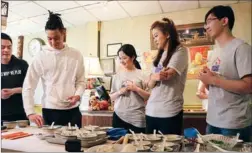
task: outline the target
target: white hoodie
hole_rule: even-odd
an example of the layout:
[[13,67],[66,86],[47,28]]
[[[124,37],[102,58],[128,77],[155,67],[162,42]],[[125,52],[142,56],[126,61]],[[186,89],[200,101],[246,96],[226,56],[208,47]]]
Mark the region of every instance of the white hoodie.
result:
[[70,107],[67,107],[61,102],[66,100],[68,97],[76,95],[82,96],[85,88],[84,79],[84,72],[83,57],[80,52],[74,49],[69,47],[65,44],[65,47],[61,50],[57,50],[47,46],[44,46],[41,51],[37,54],[29,67],[24,81],[22,93],[25,111],[27,115],[33,114],[35,113],[34,106],[34,95],[39,79],[41,78],[42,85],[43,89],[42,103],[42,107],[45,108],[63,110],[71,109],[79,106],[79,102],[74,105]]

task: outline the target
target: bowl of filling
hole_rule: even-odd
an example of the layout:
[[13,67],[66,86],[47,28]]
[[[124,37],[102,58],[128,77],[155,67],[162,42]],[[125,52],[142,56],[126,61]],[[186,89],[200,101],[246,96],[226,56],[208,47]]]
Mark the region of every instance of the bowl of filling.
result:
[[48,125],[46,125],[42,127],[42,129],[45,133],[49,134],[53,134],[62,127],[60,126],[58,126],[56,125],[52,127]]
[[9,129],[14,129],[16,127],[17,123],[16,121],[5,121],[4,123],[3,121],[3,126],[6,126],[8,130]]
[[27,127],[29,125],[29,121],[27,120],[20,120],[16,121],[18,126],[21,128]]

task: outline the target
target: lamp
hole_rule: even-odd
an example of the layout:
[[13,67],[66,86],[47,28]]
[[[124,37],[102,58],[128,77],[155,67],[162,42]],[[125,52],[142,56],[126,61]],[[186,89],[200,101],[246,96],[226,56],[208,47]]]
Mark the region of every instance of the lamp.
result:
[[102,69],[101,68],[100,64],[99,59],[98,57],[84,57],[85,71],[85,77],[88,78],[95,78],[104,77],[104,73]]
[[[91,82],[87,84],[89,86],[86,88],[93,88],[93,84],[95,87],[101,85],[101,81],[102,80],[98,79],[104,77],[104,73],[102,69],[101,68],[100,64],[99,59],[98,57],[84,57],[85,71],[85,78],[89,78],[88,81],[88,82],[91,81]],[[92,78],[94,79],[91,79]]]

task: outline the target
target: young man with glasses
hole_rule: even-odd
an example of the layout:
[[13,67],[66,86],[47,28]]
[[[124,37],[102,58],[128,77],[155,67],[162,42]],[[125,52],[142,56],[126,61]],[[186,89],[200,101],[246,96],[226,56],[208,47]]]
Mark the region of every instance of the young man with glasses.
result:
[[203,68],[199,75],[199,79],[209,88],[209,93],[208,98],[209,100],[207,116],[207,133],[221,134],[228,136],[234,136],[238,133],[240,133],[240,139],[247,141],[251,141],[251,134],[252,136],[251,127],[252,123],[251,114],[251,105],[252,97],[251,99],[252,87],[252,71],[251,64],[252,57],[251,46],[240,39],[233,36],[231,32],[235,22],[234,14],[232,8],[228,6],[214,6],[205,16],[205,28],[208,35],[215,39],[219,46],[219,56],[215,59],[213,64],[210,69],[206,68]]

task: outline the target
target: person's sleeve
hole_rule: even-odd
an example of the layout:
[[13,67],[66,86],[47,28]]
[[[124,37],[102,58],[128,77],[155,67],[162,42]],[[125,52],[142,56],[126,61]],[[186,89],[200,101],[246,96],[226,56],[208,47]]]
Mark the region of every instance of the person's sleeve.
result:
[[116,84],[117,78],[116,80],[117,76],[115,75],[112,76],[112,82],[110,94],[111,92],[111,94],[117,91]]
[[79,60],[77,73],[75,85],[76,85],[76,90],[75,95],[77,95],[82,96],[84,92],[85,88],[85,71],[83,61],[83,57],[84,56],[80,55],[80,59]]
[[25,112],[26,112],[27,116],[35,113],[34,104],[34,98],[35,90],[37,86],[39,79],[42,75],[42,66],[39,60],[35,58],[29,67],[27,71],[26,76],[24,80],[22,91],[22,95]]
[[23,87],[23,83],[26,76],[29,65],[28,64],[26,61],[23,61],[23,62],[22,66],[23,64],[22,69],[22,73],[23,71],[22,78],[23,76],[22,81],[22,85]]
[[143,90],[146,90],[147,88],[147,82],[146,81],[150,75],[151,74],[147,74],[143,72],[142,73],[142,79],[141,77],[142,81]]
[[252,74],[252,53],[251,46],[245,43],[241,45],[237,48],[235,56],[236,64],[237,69],[239,77],[242,78],[245,76],[250,75]]
[[183,71],[187,68],[188,64],[188,52],[186,48],[184,47],[180,47],[172,56],[169,62],[167,67],[174,69],[179,75],[181,75]]

